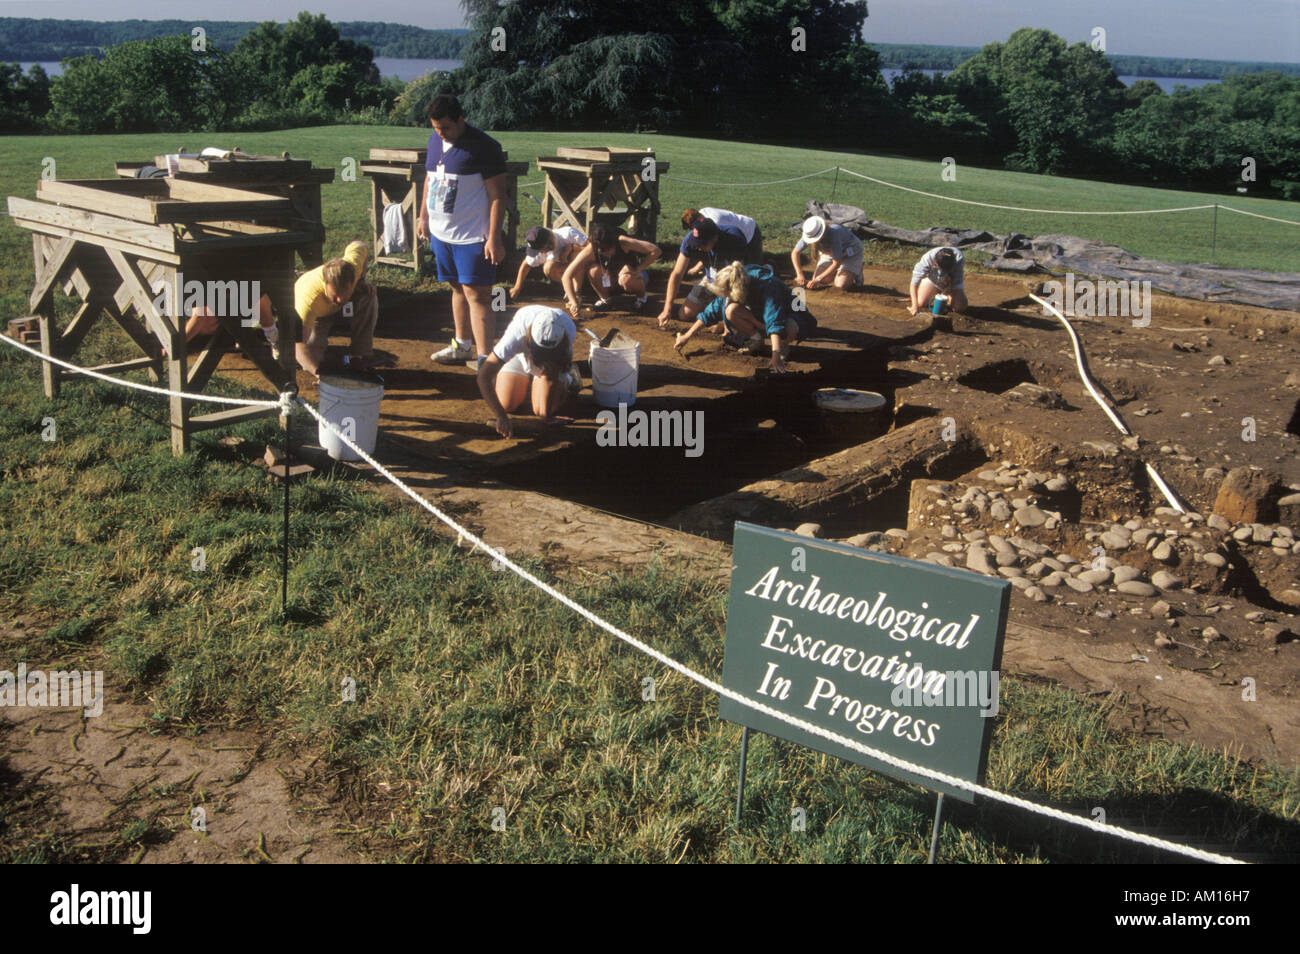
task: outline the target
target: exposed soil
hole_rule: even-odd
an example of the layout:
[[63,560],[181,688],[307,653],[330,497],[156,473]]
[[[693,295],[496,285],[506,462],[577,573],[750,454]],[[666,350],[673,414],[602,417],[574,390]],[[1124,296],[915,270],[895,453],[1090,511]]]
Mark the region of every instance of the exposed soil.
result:
[[[1276,632],[1298,626],[1287,594],[1300,586],[1300,557],[1273,546],[1249,544],[1157,508],[1167,503],[1144,471],[1149,461],[1194,511],[1210,516],[1223,470],[1247,464],[1271,468],[1299,488],[1300,315],[1156,296],[1149,328],[1135,328],[1127,318],[1076,320],[1093,376],[1138,440],[1127,443],[1083,389],[1065,330],[1029,300],[1022,280],[969,273],[970,316],[940,327],[906,314],[907,271],[872,267],[864,291],[810,293],[809,306],[820,322],[818,337],[793,349],[785,377],[767,373],[767,358],[739,354],[711,335],[696,336],[681,357],[651,316],[621,311],[582,322],[599,335],[616,326],[641,342],[638,409],[705,411],[704,454],[688,458],[680,448],[602,448],[589,384],[567,410],[574,423],[549,427],[517,414],[515,440],[495,437],[469,368],[433,365],[428,357],[451,335],[448,298],[382,297],[377,347],[390,358],[377,455],[431,500],[508,552],[546,555],[561,574],[639,566],[657,555],[723,578],[729,569],[728,522],[738,516],[790,529],[811,521],[827,538],[850,539],[869,531],[898,531],[858,542],[924,559],[962,541],[955,565],[969,557],[968,533],[1021,538],[1053,555],[1088,564],[1098,537],[1116,522],[1139,521],[1185,546],[1172,561],[1156,562],[1143,547],[1107,554],[1149,577],[1161,568],[1182,576],[1183,586],[1141,598],[1100,583],[1090,591],[1018,585],[1013,594],[1003,668],[1057,681],[1086,695],[1122,693],[1131,728],[1300,765],[1300,720],[1295,703],[1300,644]],[[127,814],[152,819],[153,836],[131,848],[148,861],[357,860],[343,833],[354,826],[308,760],[266,754],[266,741],[249,733],[207,732],[196,742],[143,730],[147,710],[122,706],[92,721],[58,710],[4,709],[5,788],[56,799],[61,823],[87,844],[110,840]],[[885,394],[888,412],[865,429],[844,427],[815,409],[810,395],[821,387],[856,387]],[[1053,514],[1052,527],[1026,528],[973,507],[955,515],[953,504],[974,486]],[[206,837],[189,832],[189,812],[199,791],[210,806]],[[221,372],[257,384],[247,362],[232,354]],[[918,493],[912,482],[943,483],[944,507]],[[532,285],[533,302],[558,304],[553,286]],[[1049,491],[1034,477],[1067,477],[1068,489]],[[1223,569],[1207,566],[1202,551],[1226,554]],[[958,437],[935,443],[948,418]],[[1243,418],[1253,418],[1254,441],[1243,440]],[[317,397],[305,374],[298,381],[305,397]],[[1255,701],[1242,699],[1245,679],[1253,680]]]

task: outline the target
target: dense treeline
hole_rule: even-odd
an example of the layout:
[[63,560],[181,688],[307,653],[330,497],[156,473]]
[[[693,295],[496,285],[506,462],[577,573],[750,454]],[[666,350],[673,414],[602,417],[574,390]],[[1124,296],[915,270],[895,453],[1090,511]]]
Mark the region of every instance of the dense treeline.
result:
[[462,67],[404,83],[380,78],[369,46],[346,37],[324,17],[304,13],[287,24],[264,22],[242,36],[228,52],[213,42],[196,52],[188,34],[119,44],[101,58],[87,56],[68,61],[65,74],[52,80],[38,69],[0,68],[0,130],[71,132],[270,128],[345,122],[397,123],[424,127],[426,103],[439,91],[460,94],[474,123],[494,129],[657,131],[699,135],[713,140],[744,139],[891,152],[1031,171],[1226,191],[1247,182],[1249,191],[1300,199],[1300,77],[1274,72],[1227,75],[1222,82],[1166,94],[1150,79],[1125,87],[1109,59],[1083,42],[1070,45],[1050,31],[1025,28],[981,48],[942,77],[911,70],[885,84],[876,51],[861,39],[867,5],[859,0],[737,0],[716,9],[690,0],[659,0],[653,23],[625,4],[576,5],[574,0],[464,0],[473,27]]
[[[18,18],[0,18],[0,61],[53,61],[103,52],[124,42],[190,34],[194,27],[204,28],[208,42],[221,49],[231,50],[244,36],[259,26],[255,21],[182,20],[178,19],[103,21]],[[370,46],[373,56],[417,58],[459,58],[468,37],[467,30],[431,30],[400,24],[366,21],[336,23],[341,37]]]
[[[1291,75],[1300,75],[1300,64],[1198,59],[1106,54],[1106,58],[1116,73],[1123,76],[1217,79],[1236,73],[1280,72]],[[960,47],[913,44],[870,43],[878,51],[881,69],[952,70],[979,52],[979,47]]]

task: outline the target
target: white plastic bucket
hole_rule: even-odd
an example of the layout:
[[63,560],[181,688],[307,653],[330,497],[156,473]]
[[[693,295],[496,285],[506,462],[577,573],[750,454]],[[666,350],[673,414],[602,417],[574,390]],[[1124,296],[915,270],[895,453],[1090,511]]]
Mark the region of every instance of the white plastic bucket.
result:
[[594,343],[591,346],[590,355],[593,397],[599,406],[613,408],[625,403],[629,408],[635,404],[637,392],[640,344],[620,332],[611,343],[611,347],[602,347]]
[[[322,416],[342,432],[349,435],[354,442],[368,454],[373,453],[377,436],[379,412],[383,394],[383,386],[377,382],[342,376],[323,376],[319,382],[319,409]],[[322,423],[318,428],[318,441],[334,460],[352,461],[361,459],[357,454]]]

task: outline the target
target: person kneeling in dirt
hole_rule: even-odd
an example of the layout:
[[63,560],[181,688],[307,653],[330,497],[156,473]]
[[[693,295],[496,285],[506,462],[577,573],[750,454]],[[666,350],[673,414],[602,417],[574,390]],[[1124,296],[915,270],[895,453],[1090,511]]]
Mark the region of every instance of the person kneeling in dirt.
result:
[[566,226],[549,229],[538,226],[530,229],[526,236],[526,250],[525,259],[520,265],[514,285],[508,292],[512,301],[520,296],[524,282],[533,268],[540,266],[544,275],[553,281],[562,282],[565,270],[578,251],[586,245],[589,238],[577,229]]
[[[660,328],[665,328],[674,316],[688,322],[693,320],[713,298],[707,287],[716,277],[716,269],[727,262],[739,260],[754,264],[762,264],[763,242],[761,231],[754,219],[728,210],[707,207],[699,210],[688,208],[682,213],[681,222],[685,233],[674,266],[668,278],[664,305],[657,319]],[[680,306],[674,306],[674,299],[686,278],[699,272],[704,272],[704,280],[694,286]]]
[[770,266],[745,265],[738,260],[718,272],[709,290],[717,297],[706,306],[687,331],[676,336],[675,347],[679,350],[700,329],[721,321],[728,330],[747,340],[747,350],[755,354],[762,345],[762,332],[768,335],[772,351],[771,368],[776,373],[786,372],[785,361],[790,345],[808,336],[817,326],[816,319],[807,311],[794,308],[795,296],[789,287],[774,275]]
[[949,246],[930,249],[917,263],[911,276],[909,313],[914,316],[922,309],[928,307],[938,293],[948,294],[951,311],[958,314],[965,312],[968,302],[964,290],[964,257],[961,251]]
[[[845,291],[863,283],[863,246],[857,236],[847,228],[830,223],[818,216],[811,216],[803,222],[801,239],[794,246],[791,257],[795,273],[794,285],[814,289],[825,287],[833,282],[834,286]],[[814,263],[810,278],[804,278],[800,253],[806,248],[811,248]]]
[[479,369],[477,380],[480,392],[495,418],[492,426],[504,437],[511,437],[513,430],[509,413],[521,406],[530,395],[533,413],[546,423],[555,421],[557,412],[571,392],[581,389],[581,380],[571,363],[576,327],[572,319],[562,310],[541,306],[526,306],[518,310],[502,336]]
[[581,281],[584,276],[598,296],[592,308],[599,310],[610,308],[615,281],[622,291],[635,297],[638,312],[646,305],[649,279],[647,268],[660,258],[662,252],[656,244],[626,235],[623,231],[601,223],[593,226],[589,243],[575,255],[563,274],[562,282],[570,314],[578,318],[581,306]]
[[341,319],[349,324],[351,344],[345,366],[366,371],[374,364],[373,335],[377,320],[377,291],[365,278],[369,254],[368,246],[362,241],[352,241],[341,258],[331,260],[302,274],[295,283],[295,306],[302,323],[302,340],[295,349],[298,362],[305,370],[318,377],[325,358],[331,326]]

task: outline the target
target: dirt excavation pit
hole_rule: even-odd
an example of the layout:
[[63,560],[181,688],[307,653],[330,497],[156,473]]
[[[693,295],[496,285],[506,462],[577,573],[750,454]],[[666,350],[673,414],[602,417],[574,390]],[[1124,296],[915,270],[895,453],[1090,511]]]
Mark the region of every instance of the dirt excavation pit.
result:
[[[635,550],[694,538],[697,554],[728,545],[736,519],[788,529],[1009,579],[1013,590],[1003,670],[1051,679],[1087,694],[1123,694],[1130,727],[1296,765],[1300,760],[1300,715],[1294,699],[1300,665],[1300,457],[1297,453],[1300,315],[1157,296],[1146,328],[1126,318],[1074,318],[1097,389],[1132,433],[1119,432],[1084,387],[1065,328],[1027,297],[1034,288],[1007,276],[968,274],[969,315],[940,321],[906,314],[906,271],[868,268],[863,292],[812,292],[808,305],[821,323],[815,338],[792,349],[789,375],[770,375],[767,356],[741,354],[710,334],[697,335],[679,356],[652,316],[623,310],[582,321],[599,336],[616,327],[641,343],[636,411],[701,414],[703,440],[697,456],[684,447],[602,446],[588,363],[580,398],[566,407],[574,422],[550,427],[516,414],[516,440],[495,437],[469,368],[432,365],[428,356],[451,329],[444,295],[430,315],[426,298],[383,303],[379,344],[398,366],[388,371],[378,456],[425,463],[462,502],[483,504],[473,517],[494,545],[525,549],[538,532],[519,518],[520,506],[567,527],[591,524],[586,543],[566,555],[582,565],[635,565],[636,554],[589,547],[610,529],[596,508],[633,520]],[[816,407],[812,395],[822,387],[882,393],[889,404],[873,421],[845,427]],[[1148,469],[1150,463],[1188,512],[1173,508]],[[531,303],[558,304],[550,289],[533,285]],[[554,506],[518,503],[520,490]],[[589,339],[580,329],[577,356],[585,359]]]

